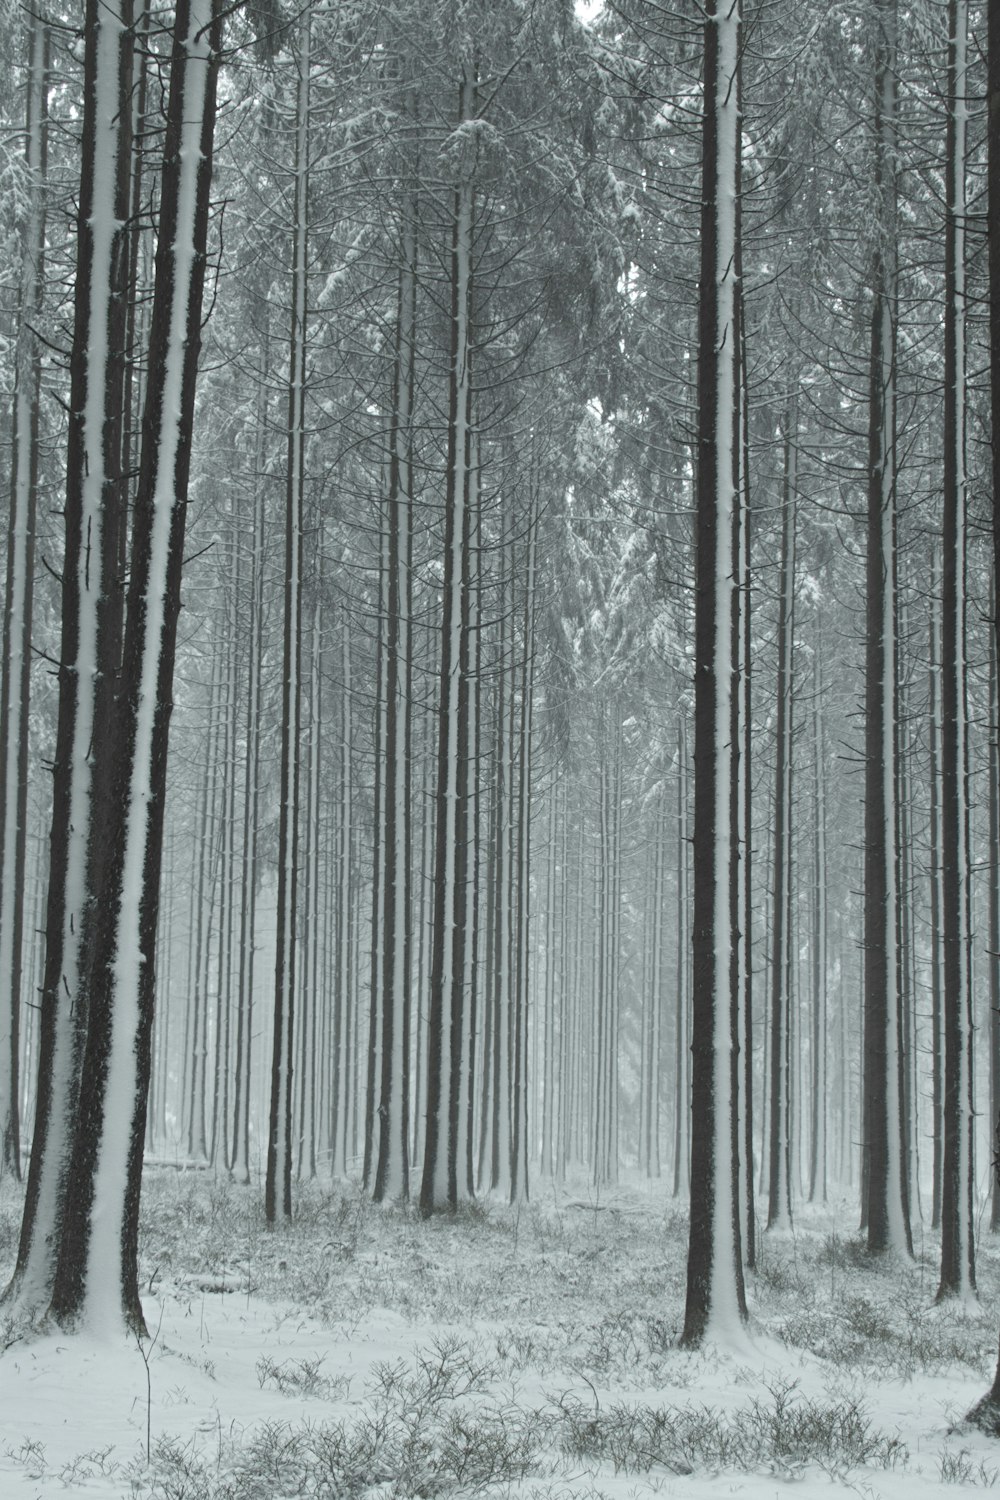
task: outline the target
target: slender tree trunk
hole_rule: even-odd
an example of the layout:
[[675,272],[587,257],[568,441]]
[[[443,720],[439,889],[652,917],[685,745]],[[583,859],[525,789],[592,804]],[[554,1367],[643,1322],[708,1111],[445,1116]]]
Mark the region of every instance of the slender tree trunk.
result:
[[864,1015],[863,1212],[869,1252],[912,1254],[901,1111],[901,1074],[897,934],[899,858],[895,802],[896,771],[895,520],[895,368],[896,268],[896,0],[879,0],[876,11],[874,144],[877,236],[873,258],[873,302],[870,368],[865,735]]
[[342,1178],[347,1175],[350,1146],[350,1124],[353,1106],[352,1070],[355,1041],[352,1019],[352,973],[354,886],[352,863],[354,839],[353,824],[353,716],[352,708],[353,678],[350,644],[350,621],[342,621],[341,674],[340,812],[338,858],[338,898],[336,928],[336,976],[334,1030],[333,1086],[331,1099],[333,1176]]
[[948,84],[947,88],[944,481],[942,600],[942,895],[944,1060],[941,1271],[938,1300],[950,1295],[968,1296],[975,1290],[975,1249],[974,1234],[972,998],[969,970],[970,926],[965,591],[965,519],[966,497],[965,432],[965,173],[967,89],[966,52],[967,0],[949,0]]
[[689,846],[687,744],[686,730],[682,719],[678,732],[677,765],[677,901],[676,912],[677,938],[676,984],[674,1025],[675,1039],[674,1159],[673,1166],[673,1197],[687,1193],[690,1183],[690,1144],[689,1140],[690,1102],[689,1072],[690,1042],[688,1022],[689,998],[689,949],[688,850]]
[[932,554],[930,568],[929,631],[929,708],[930,858],[929,884],[930,888],[931,1039],[932,1175],[932,1228],[940,1228],[943,1153],[942,1146],[943,1092],[944,1063],[943,1058],[942,1010],[943,979],[941,927],[942,898],[940,776],[941,718],[940,707],[940,579],[935,550]]
[[790,412],[785,421],[785,462],[778,625],[778,662],[777,681],[771,997],[771,1103],[770,1108],[768,1228],[788,1228],[791,1224],[792,1125],[791,1048],[794,935],[791,930],[791,872],[792,691],[794,644],[797,418]]
[[[537,493],[533,493],[529,512],[522,624],[522,647],[520,667],[520,706],[518,736],[517,857],[515,886],[517,950],[512,1061],[511,1201],[525,1201],[528,1196],[528,1029],[529,985],[528,960],[530,945],[532,738],[535,585],[538,521]],[[614,1091],[612,1098],[616,1121],[618,1100]]]
[[755,1268],[757,1231],[754,1186],[754,1073],[753,1027],[754,1012],[753,929],[753,763],[751,754],[754,736],[752,717],[752,596],[749,407],[745,320],[742,315],[742,274],[740,270],[740,308],[741,349],[740,368],[741,411],[740,415],[742,522],[739,528],[741,630],[737,644],[741,682],[739,743],[742,758],[739,806],[739,835],[742,840],[742,882],[740,894],[740,996],[742,1021],[740,1031],[743,1050],[741,1085],[741,1143],[744,1155],[741,1183],[741,1219],[743,1226],[745,1264]]
[[15,355],[10,508],[0,676],[0,994],[4,997],[0,1007],[0,1175],[9,1170],[20,1179],[19,1059],[27,820],[28,744],[35,534],[39,469],[39,400],[41,373],[41,343],[34,325],[44,304],[49,30],[39,15],[29,16],[25,146],[29,196],[22,235],[19,322]]
[[380,980],[381,1069],[378,1081],[378,1154],[374,1182],[375,1201],[409,1197],[409,1162],[408,1155],[411,956],[412,748],[410,689],[412,581],[412,443],[417,257],[415,205],[410,200],[404,209],[397,303],[396,345],[389,444],[389,481],[387,503],[387,609],[384,663],[384,720],[382,848],[382,896]]
[[292,300],[290,333],[288,443],[285,530],[284,620],[275,993],[267,1162],[265,1181],[265,1217],[273,1224],[280,1209],[284,1217],[291,1217],[292,1119],[292,1087],[299,826],[302,622],[301,617],[302,534],[305,474],[305,420],[310,81],[311,59],[311,13],[307,10],[302,16],[298,50],[295,137]]
[[[442,624],[439,685],[433,938],[431,972],[425,1145],[419,1205],[424,1216],[443,1208],[453,1209],[467,1193],[465,1172],[458,1165],[458,1128],[462,1073],[467,1064],[468,1004],[463,990],[466,888],[469,853],[465,840],[469,786],[470,552],[471,343],[470,325],[475,216],[473,179],[464,178],[454,191],[450,276],[451,290]],[[466,71],[459,86],[458,122],[473,118],[476,86]]]
[[238,990],[232,1132],[232,1171],[238,1182],[250,1182],[249,1149],[250,1094],[252,1078],[253,997],[254,988],[258,834],[260,786],[260,715],[263,655],[265,497],[264,466],[264,440],[267,424],[268,339],[265,327],[260,393],[258,397],[253,486],[254,500],[250,595],[248,685],[244,730],[245,748],[239,938]]
[[[1000,659],[1000,0],[987,0],[987,131],[989,298],[991,448],[993,491],[992,531],[993,535],[993,591],[995,650]],[[992,1435],[1000,1434],[1000,1363],[999,1359],[991,1388],[967,1417]],[[994,1131],[1000,1131],[1000,1118],[994,1117]],[[1000,1170],[995,1163],[994,1174]]]
[[733,621],[739,605],[733,546],[735,509],[741,502],[739,479],[739,297],[736,282],[738,166],[742,141],[737,82],[740,35],[739,3],[721,11],[713,2],[707,12],[704,36],[704,108],[702,150],[702,210],[699,318],[696,594],[695,617],[695,772],[691,1212],[683,1343],[693,1346],[714,1335],[733,1334],[746,1318],[739,1208],[738,1080],[739,1050],[734,892],[733,793],[737,747],[732,734],[737,665],[733,658]]
[[812,1018],[810,1091],[811,1109],[809,1196],[811,1202],[827,1200],[828,1124],[827,925],[827,899],[826,790],[823,705],[824,688],[819,644],[815,656],[813,720],[814,773],[813,780],[815,824],[813,846],[812,932]]
[[[988,959],[990,1012],[988,1030],[989,1048],[990,1121],[995,1125],[1000,1118],[1000,739],[1000,687],[998,683],[998,656],[996,636],[992,633],[989,654],[989,706],[988,815],[989,819],[988,932]],[[991,1174],[990,1229],[995,1234],[1000,1228],[1000,1174],[995,1167]],[[991,613],[997,608],[991,594]],[[995,1140],[995,1150],[1000,1147],[1000,1140]]]

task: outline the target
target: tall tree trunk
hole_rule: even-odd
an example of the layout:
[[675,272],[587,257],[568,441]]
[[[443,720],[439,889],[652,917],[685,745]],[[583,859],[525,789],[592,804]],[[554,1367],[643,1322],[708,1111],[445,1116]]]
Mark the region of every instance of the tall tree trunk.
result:
[[702,206],[699,320],[696,593],[695,616],[695,772],[691,1212],[683,1343],[693,1346],[716,1334],[733,1334],[746,1318],[739,1209],[738,1069],[740,1048],[734,918],[733,788],[738,748],[732,737],[737,664],[733,658],[733,621],[739,605],[733,546],[735,509],[740,505],[739,299],[736,281],[738,166],[742,143],[737,81],[740,40],[739,4],[721,10],[713,1],[707,11],[704,38],[704,107],[702,149]]
[[690,1119],[689,1076],[690,1041],[688,1021],[689,1001],[689,947],[688,852],[689,848],[687,738],[683,718],[678,731],[677,762],[677,895],[676,910],[677,944],[675,1011],[674,1021],[675,1053],[673,1197],[677,1197],[688,1190],[690,1182],[690,1152],[689,1129]]
[[932,1228],[940,1228],[943,1153],[942,1146],[943,1086],[944,1070],[942,1024],[943,975],[941,925],[942,898],[940,776],[941,718],[940,701],[940,579],[935,548],[930,564],[929,635],[929,702],[930,864],[929,875],[930,897],[931,1028],[932,1190]]
[[[475,220],[473,178],[465,177],[455,186],[450,263],[451,292],[442,621],[440,640],[433,936],[432,947],[425,1145],[419,1205],[423,1215],[454,1206],[467,1194],[465,1171],[460,1172],[457,1156],[462,1071],[467,1065],[467,998],[464,992],[465,901],[469,851],[465,842],[469,785],[470,553],[470,462],[472,397],[470,324]],[[476,85],[467,70],[459,86],[458,124],[474,118]]]
[[268,338],[265,326],[254,451],[253,495],[253,527],[248,626],[249,650],[244,737],[245,741],[239,936],[238,987],[232,1129],[232,1173],[242,1183],[250,1182],[249,1152],[250,1093],[252,1078],[253,997],[254,988],[258,834],[260,789],[260,714],[263,656],[265,497],[264,469],[264,440],[267,423]]
[[376,1201],[409,1197],[409,1160],[408,1156],[411,956],[412,770],[412,726],[410,685],[412,582],[412,442],[417,271],[417,228],[413,201],[404,207],[397,301],[396,343],[389,439],[389,480],[387,502],[387,606],[384,660],[384,728],[381,848],[382,901],[379,975],[380,983],[380,1075],[378,1079],[378,1151],[373,1194]]
[[975,1289],[975,1248],[974,1237],[972,997],[969,971],[970,921],[966,679],[965,567],[966,466],[965,461],[965,176],[967,87],[966,52],[967,0],[949,0],[948,78],[947,83],[944,478],[942,598],[942,897],[944,1058],[941,1273],[937,1299],[952,1295],[969,1296]]
[[302,623],[301,618],[302,535],[305,473],[305,419],[310,80],[311,62],[311,14],[307,8],[302,17],[298,51],[295,126],[293,260],[289,369],[288,453],[286,479],[282,724],[277,900],[275,995],[267,1160],[265,1182],[265,1217],[272,1224],[280,1211],[287,1218],[291,1216],[292,1120],[292,1088],[299,826]]
[[[533,479],[528,519],[522,625],[517,763],[518,773],[516,847],[516,878],[513,893],[516,900],[516,975],[513,1014],[511,1133],[511,1201],[525,1201],[528,1196],[528,1039],[530,923],[531,853],[532,737],[535,587],[538,522],[538,498]],[[617,1089],[612,1094],[616,1146],[617,1118]]]
[[[987,89],[988,217],[991,450],[993,490],[992,528],[993,538],[993,584],[994,630],[997,654],[1000,659],[1000,0],[987,0]],[[1000,1363],[999,1359],[991,1388],[966,1418],[994,1435],[1000,1434]],[[1000,1129],[1000,1119],[994,1118],[994,1130]],[[1000,1171],[995,1163],[994,1172]]]
[[740,433],[742,514],[738,540],[740,595],[742,625],[736,645],[739,655],[740,688],[739,719],[740,769],[741,782],[738,803],[739,836],[742,842],[741,890],[739,894],[741,1043],[743,1050],[740,1098],[741,1122],[740,1141],[744,1154],[741,1178],[741,1219],[744,1237],[743,1251],[746,1265],[753,1269],[756,1264],[756,1211],[754,1187],[754,1076],[753,1024],[754,1012],[753,927],[753,808],[752,635],[751,509],[748,376],[741,268],[740,273]]
[[0,679],[0,997],[0,1174],[9,1170],[20,1179],[19,1061],[23,931],[24,924],[31,649],[35,538],[39,459],[39,398],[41,374],[41,343],[34,325],[44,304],[49,28],[37,14],[29,19],[26,95],[25,159],[28,176],[28,200],[22,236],[17,344],[15,352],[10,506]]
[[333,1082],[331,1094],[333,1176],[341,1179],[347,1175],[354,1099],[353,1078],[353,1055],[356,1043],[352,1007],[352,972],[354,892],[353,865],[354,834],[353,819],[353,718],[352,709],[353,679],[349,621],[344,619],[341,626],[341,722],[339,839],[337,855],[338,889],[336,928],[336,983],[335,988]]
[[[988,793],[989,843],[988,866],[988,959],[990,1011],[988,1029],[990,1120],[995,1129],[1000,1116],[1000,739],[1000,685],[998,681],[998,654],[996,636],[991,632],[989,656],[989,710],[987,722],[989,728]],[[991,1174],[990,1229],[995,1234],[1000,1228],[1000,1172],[995,1167]],[[994,1135],[995,1151],[1000,1150],[1000,1140]],[[996,607],[991,593],[991,614]]]
[[875,108],[874,137],[877,234],[873,257],[869,416],[865,734],[865,768],[863,1206],[869,1252],[912,1254],[901,1110],[901,1072],[897,942],[898,884],[898,833],[895,806],[897,739],[896,731],[895,560],[895,358],[897,205],[896,200],[896,0],[878,0],[875,16]]
[[109,778],[113,813],[104,827],[103,891],[92,919],[93,950],[86,1050],[51,1304],[53,1316],[66,1327],[82,1320],[101,1327],[123,1321],[140,1335],[145,1330],[138,1293],[138,1216],[149,1071],[167,750],[205,266],[221,15],[217,0],[181,0],[175,18],[142,452],[136,499],[120,697]]
[[796,499],[797,419],[793,411],[786,415],[784,445],[785,463],[779,596],[774,819],[771,1008],[771,1045],[768,1227],[789,1228],[791,1223],[792,1124],[791,1043],[794,938],[791,928],[792,836],[791,832],[792,732],[792,685],[793,677]]
[[812,902],[812,1007],[810,1095],[811,1107],[809,1197],[811,1202],[827,1200],[828,1069],[827,986],[826,788],[823,704],[823,683],[820,648],[817,642],[815,658],[813,706],[814,791],[814,820]]
[[123,235],[128,213],[130,151],[131,11],[129,0],[88,1],[84,19],[84,98],[81,170],[67,464],[58,715],[54,760],[45,961],[42,986],[35,1124],[17,1264],[8,1295],[16,1294],[29,1312],[44,1307],[50,1298],[60,1240],[88,1016],[84,928],[100,885],[100,862],[94,839],[107,811],[107,763],[115,679],[120,660],[121,589],[114,580],[121,487],[121,425],[125,335]]

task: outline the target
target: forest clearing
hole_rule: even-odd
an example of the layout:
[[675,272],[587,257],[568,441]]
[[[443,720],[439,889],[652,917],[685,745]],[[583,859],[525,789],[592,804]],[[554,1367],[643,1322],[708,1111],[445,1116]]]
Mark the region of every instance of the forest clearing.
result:
[[[873,1500],[938,1500],[958,1488],[1000,1485],[1000,1457],[994,1440],[960,1422],[989,1383],[995,1359],[1000,1253],[988,1235],[978,1246],[982,1304],[934,1306],[936,1248],[930,1235],[912,1264],[869,1263],[845,1202],[805,1209],[794,1232],[763,1235],[758,1269],[749,1287],[751,1321],[743,1347],[676,1348],[683,1315],[686,1215],[656,1184],[638,1184],[598,1194],[585,1182],[558,1188],[530,1206],[484,1204],[453,1218],[422,1220],[413,1210],[376,1206],[356,1188],[304,1190],[294,1223],[276,1233],[265,1229],[259,1191],[164,1166],[147,1168],[141,1254],[150,1374],[134,1337],[69,1340],[57,1333],[5,1349],[0,1360],[0,1488],[9,1500],[81,1496],[81,1500],[365,1500],[433,1496],[520,1500],[713,1500],[726,1494],[764,1500],[787,1493]],[[3,1249],[11,1247],[18,1202],[8,1189],[0,1204]]]

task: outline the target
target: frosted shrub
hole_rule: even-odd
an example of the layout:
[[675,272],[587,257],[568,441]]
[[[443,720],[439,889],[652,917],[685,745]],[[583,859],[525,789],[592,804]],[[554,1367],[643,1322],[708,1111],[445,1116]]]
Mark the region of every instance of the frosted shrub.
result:
[[349,1394],[350,1382],[348,1377],[331,1377],[321,1373],[322,1356],[301,1360],[289,1359],[279,1364],[267,1355],[260,1357],[256,1364],[256,1372],[261,1389],[269,1384],[282,1393],[297,1396],[304,1396],[328,1400],[344,1399]]
[[889,1469],[906,1460],[906,1450],[899,1440],[876,1431],[857,1401],[820,1402],[797,1395],[792,1387],[774,1387],[769,1401],[754,1399],[749,1405],[729,1414],[702,1404],[673,1407],[616,1404],[604,1410],[569,1397],[560,1402],[562,1448],[568,1455],[610,1460],[616,1472],[643,1472],[659,1466],[677,1474],[690,1474],[697,1469],[758,1471],[762,1469],[793,1475],[812,1463],[832,1473],[861,1465]]
[[1000,1471],[982,1461],[976,1462],[968,1450],[962,1448],[956,1452],[944,1449],[939,1456],[939,1469],[942,1482],[955,1485],[965,1485],[992,1488],[996,1487],[1000,1478]]

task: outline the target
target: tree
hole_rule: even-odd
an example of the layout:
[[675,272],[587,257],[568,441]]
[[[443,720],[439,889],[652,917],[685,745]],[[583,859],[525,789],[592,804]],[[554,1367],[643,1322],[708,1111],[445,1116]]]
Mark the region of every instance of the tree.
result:
[[695,735],[691,1218],[683,1343],[694,1346],[710,1336],[729,1334],[746,1318],[739,1207],[738,1070],[740,1047],[736,985],[738,849],[734,836],[734,792],[738,767],[735,702],[734,621],[740,620],[736,568],[740,500],[739,289],[737,285],[738,195],[741,133],[738,79],[741,22],[738,0],[714,2],[707,9],[704,33],[704,102],[702,148],[702,204],[698,344],[698,440],[696,486]]
[[791,1222],[792,1058],[791,1034],[793,961],[792,907],[792,742],[796,499],[797,415],[793,406],[784,423],[784,485],[779,596],[774,823],[774,855],[771,992],[769,1183],[768,1227],[788,1228]]
[[947,107],[943,547],[942,552],[942,884],[944,1068],[942,1190],[941,1207],[942,1251],[938,1300],[948,1295],[968,1295],[975,1289],[972,1008],[970,973],[970,879],[966,678],[965,544],[966,476],[965,402],[966,396],[965,327],[966,117],[967,74],[966,59],[967,10],[965,0],[949,0]]
[[124,366],[124,227],[128,214],[131,49],[127,33],[131,13],[126,1],[105,7],[91,2],[85,12],[84,96],[66,484],[65,547],[61,586],[61,628],[58,718],[54,759],[44,975],[42,984],[35,1130],[16,1268],[8,1292],[30,1313],[44,1310],[50,1300],[62,1229],[88,1015],[85,932],[100,890],[101,862],[94,831],[106,821],[111,705],[120,654],[121,590],[114,582],[121,472],[121,412]]
[[[43,1141],[57,1184],[43,1218],[26,1202],[22,1242],[30,1253],[45,1235],[45,1250],[20,1272],[29,1311],[48,1306],[61,1326],[124,1324],[144,1332],[137,1277],[138,1212],[148,1089],[167,750],[208,227],[216,83],[221,35],[221,6],[206,0],[180,0],[174,22],[142,447],[132,527],[127,614],[118,687],[106,739],[95,735],[92,801],[106,814],[93,832],[92,868],[101,874],[91,902],[83,908],[75,998],[83,1031],[78,1089],[71,1070],[56,1074],[49,1056]],[[124,134],[131,48],[125,13],[95,6],[88,13],[86,61],[89,115],[84,124],[86,179],[81,188],[79,247],[81,281],[73,353],[83,388],[92,390],[81,433],[96,463],[83,482],[97,536],[119,540],[109,523],[109,499],[120,487],[108,481],[99,438],[121,416],[121,403],[95,400],[107,387],[110,363],[100,329],[108,316],[115,239],[125,220],[114,215],[115,192],[127,191],[129,158]],[[86,578],[88,539],[71,529],[85,511],[67,496],[67,566],[64,571],[64,622],[77,623],[81,591],[75,575]],[[63,672],[60,721],[79,729],[81,655],[74,652],[77,672]],[[70,889],[62,887],[62,909],[50,899],[47,939],[55,948],[74,913]],[[58,852],[67,832],[53,815],[53,846]],[[75,484],[84,463],[69,466]],[[65,1121],[62,1140],[51,1127]],[[76,780],[85,755],[73,761]],[[93,381],[95,356],[101,381]]]
[[15,358],[10,510],[0,676],[0,993],[5,998],[0,1008],[0,1168],[21,1176],[19,1110],[19,1041],[25,889],[32,612],[39,459],[39,403],[41,372],[41,341],[34,323],[42,309],[45,247],[49,29],[40,15],[31,15],[28,28],[29,61],[26,88],[25,158],[28,175],[29,204],[23,227],[18,338]]
[[895,0],[880,0],[874,12],[874,153],[876,224],[872,258],[868,481],[865,714],[864,1143],[863,1211],[870,1253],[912,1253],[901,1111],[902,1071],[897,934],[899,857],[895,791],[897,781],[896,510],[896,446],[897,189],[896,172],[897,91],[897,20]]
[[450,334],[447,442],[445,469],[445,525],[439,682],[435,857],[427,1089],[427,1126],[420,1194],[421,1213],[428,1214],[468,1196],[472,1162],[458,1159],[463,1050],[468,1040],[467,998],[464,982],[465,908],[469,847],[466,835],[469,789],[471,551],[472,349],[470,325],[475,223],[475,139],[469,130],[476,118],[476,87],[471,58],[461,61],[455,131],[457,175],[454,187],[450,266]]
[[294,185],[293,260],[288,386],[288,443],[286,483],[280,795],[275,992],[267,1162],[265,1184],[265,1216],[273,1224],[279,1208],[284,1217],[291,1217],[292,1127],[292,1085],[300,795],[300,728],[301,706],[303,514],[305,475],[306,327],[307,299],[310,78],[311,66],[311,15],[308,6],[301,16],[298,51],[293,174]]
[[[994,630],[997,646],[1000,651],[1000,551],[1000,0],[988,0],[987,85],[987,142],[989,285],[990,299],[989,308],[991,447],[993,494],[992,518]],[[994,1436],[1000,1436],[1000,1362],[999,1358],[991,1388],[969,1412],[966,1418]],[[999,1169],[994,1160],[994,1172]]]

